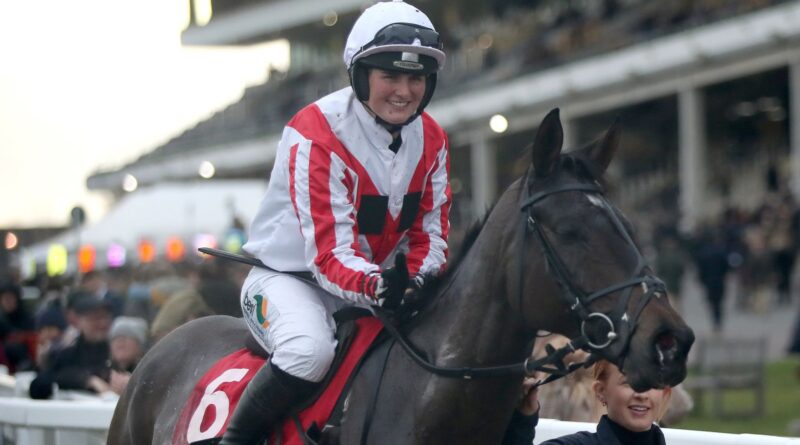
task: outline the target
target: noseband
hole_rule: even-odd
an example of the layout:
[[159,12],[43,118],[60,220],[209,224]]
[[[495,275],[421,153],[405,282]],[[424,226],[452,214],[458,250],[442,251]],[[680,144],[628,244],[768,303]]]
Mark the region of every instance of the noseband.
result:
[[[583,348],[584,343],[592,353],[606,348],[619,338],[618,332],[625,332],[624,343],[616,358],[621,366],[639,317],[646,305],[651,301],[653,296],[659,297],[665,293],[665,285],[661,280],[645,271],[647,264],[635,243],[616,213],[604,197],[602,188],[597,183],[573,183],[543,190],[527,197],[520,205],[522,238],[519,259],[519,285],[518,306],[521,311],[523,306],[525,269],[524,264],[526,246],[529,232],[533,232],[541,245],[545,258],[554,278],[562,291],[560,295],[581,320],[581,337],[571,340],[572,345]],[[595,194],[599,200],[603,209],[615,228],[636,255],[636,265],[629,279],[587,294],[573,282],[567,269],[534,213],[534,208],[537,203],[551,196],[563,192],[580,192]],[[613,310],[608,314],[590,311],[589,306],[593,301],[619,291],[624,292]],[[587,334],[586,325],[597,322],[606,323],[609,329],[605,339],[593,339]],[[628,314],[627,309],[634,286],[641,286],[643,292],[639,302],[632,314]]]

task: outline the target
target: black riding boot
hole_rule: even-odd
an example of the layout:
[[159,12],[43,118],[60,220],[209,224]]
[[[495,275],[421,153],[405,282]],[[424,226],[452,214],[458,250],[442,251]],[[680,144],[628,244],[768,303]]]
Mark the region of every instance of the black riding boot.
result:
[[290,408],[310,396],[317,387],[317,383],[308,381],[292,376],[269,363],[260,369],[245,389],[239,402],[235,409],[227,429],[222,438],[220,445],[262,445],[272,432],[274,427],[287,415]]

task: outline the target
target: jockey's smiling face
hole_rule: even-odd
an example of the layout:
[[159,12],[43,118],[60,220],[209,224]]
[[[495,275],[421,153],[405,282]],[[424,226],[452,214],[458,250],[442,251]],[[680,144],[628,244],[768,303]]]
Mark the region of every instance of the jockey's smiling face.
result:
[[417,111],[425,92],[426,79],[424,75],[395,72],[375,68],[370,70],[368,79],[370,96],[367,104],[369,108],[382,119],[391,124],[403,124]]

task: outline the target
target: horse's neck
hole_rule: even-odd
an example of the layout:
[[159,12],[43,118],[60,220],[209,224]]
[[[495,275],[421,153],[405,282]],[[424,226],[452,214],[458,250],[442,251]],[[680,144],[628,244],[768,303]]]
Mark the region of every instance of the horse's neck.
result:
[[[475,368],[510,364],[521,361],[530,351],[526,350],[529,339],[520,316],[508,302],[509,285],[506,281],[507,253],[502,251],[502,234],[485,226],[480,235],[442,293],[421,324],[414,329],[411,336],[415,344],[421,348],[436,365],[446,367],[468,367]],[[427,394],[436,394],[433,398],[420,400],[419,410],[436,414],[421,422],[429,422],[428,428],[448,428],[454,412],[459,411],[461,417],[467,416],[476,418],[474,425],[482,425],[491,432],[481,431],[477,435],[492,434],[507,418],[522,380],[511,378],[474,379],[468,382],[456,379],[446,379],[430,376],[426,390]]]
[[527,341],[522,317],[509,303],[508,293],[515,289],[506,282],[509,253],[504,251],[503,233],[495,225],[506,219],[501,215],[492,215],[456,271],[444,286],[444,290],[413,334],[425,351],[440,363],[458,363],[466,366],[493,365],[504,359],[519,355],[520,348],[524,348]]
[[[477,264],[466,257],[460,269],[456,271],[446,291],[439,296],[440,300],[426,317],[424,324],[414,331],[414,337],[418,338],[423,348],[439,363],[449,363],[472,366],[496,364],[509,353],[506,349],[517,346],[513,340],[520,331],[520,327],[516,320],[517,316],[512,310],[505,295],[508,290],[498,261],[488,261],[483,264]],[[470,253],[479,254],[481,250],[491,251],[491,247],[475,245]]]

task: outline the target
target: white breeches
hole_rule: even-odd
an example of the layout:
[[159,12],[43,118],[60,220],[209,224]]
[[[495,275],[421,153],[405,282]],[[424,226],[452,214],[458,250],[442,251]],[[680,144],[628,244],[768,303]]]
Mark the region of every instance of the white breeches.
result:
[[258,268],[254,268],[244,282],[240,301],[244,318],[248,327],[255,338],[271,355],[271,362],[280,369],[296,377],[317,383],[323,379],[333,360],[337,343],[335,339],[335,323],[331,315],[342,307],[351,304],[328,293],[320,287],[309,283],[290,275]]

